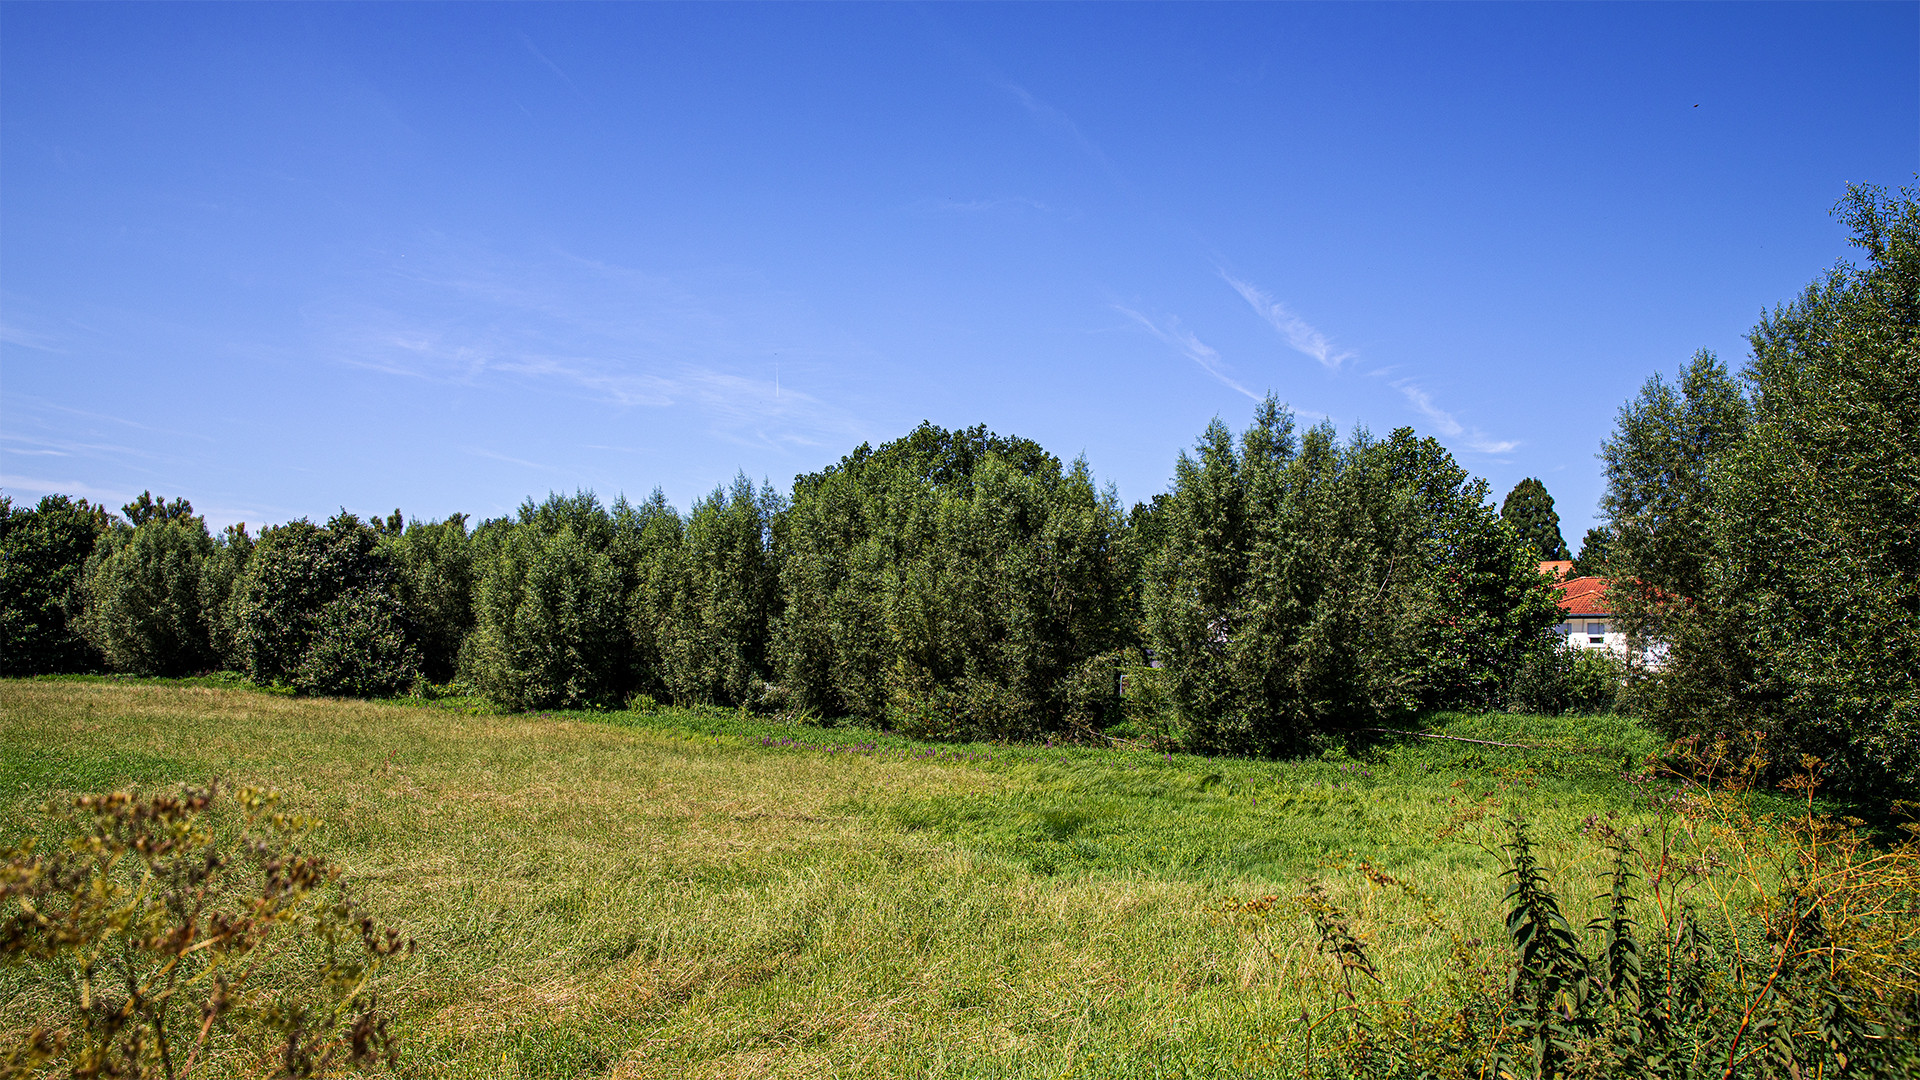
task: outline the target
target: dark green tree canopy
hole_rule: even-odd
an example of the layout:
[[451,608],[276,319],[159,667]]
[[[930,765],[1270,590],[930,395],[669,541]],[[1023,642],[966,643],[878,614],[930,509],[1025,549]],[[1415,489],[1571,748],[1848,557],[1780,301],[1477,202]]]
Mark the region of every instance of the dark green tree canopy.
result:
[[728,489],[717,489],[694,504],[677,539],[671,564],[660,568],[671,576],[656,580],[666,590],[650,597],[648,630],[657,661],[657,672],[670,697],[675,701],[737,705],[749,703],[770,676],[771,636],[782,611],[774,528],[786,505],[769,485],[757,490],[742,472]]
[[781,531],[780,579],[785,606],[775,646],[781,681],[798,705],[825,713],[886,717],[931,734],[1005,735],[1060,730],[1072,713],[1069,689],[1077,670],[1125,641],[1127,585],[1117,540],[1124,526],[1113,497],[1096,492],[1084,461],[1067,468],[1028,439],[997,436],[980,427],[952,432],[924,423],[913,432],[874,451],[864,446],[832,468],[798,479]]
[[1868,257],[1864,266],[1840,264],[1795,300],[1766,314],[1749,335],[1753,353],[1740,387],[1708,353],[1696,355],[1673,386],[1656,377],[1622,410],[1615,433],[1603,447],[1609,484],[1604,504],[1614,534],[1607,555],[1616,610],[1638,636],[1664,650],[1665,662],[1635,679],[1635,696],[1649,717],[1672,734],[1750,740],[1783,773],[1809,753],[1827,762],[1829,780],[1856,796],[1881,800],[1920,789],[1920,406],[1920,206],[1914,193],[1855,186],[1836,210]]
[[1554,508],[1554,501],[1541,480],[1529,477],[1519,482],[1504,499],[1500,512],[1503,519],[1541,560],[1554,561],[1569,559],[1567,546],[1560,530],[1560,519]]
[[1603,524],[1589,528],[1583,537],[1580,550],[1573,558],[1575,573],[1582,576],[1595,576],[1607,574],[1608,555],[1612,542],[1611,530]]
[[1838,779],[1856,791],[1886,794],[1920,792],[1920,192],[1853,187],[1835,210],[1866,257],[1865,265],[1841,265],[1754,327],[1749,375],[1755,406],[1751,432],[1713,470],[1715,514],[1708,525],[1718,559],[1711,577],[1712,593],[1727,622],[1723,640],[1747,677],[1734,684],[1739,708],[1769,718],[1782,750],[1820,755],[1834,765]]
[[864,443],[827,470],[795,478],[795,498],[833,474],[850,474],[875,465],[903,473],[939,491],[969,491],[976,466],[988,456],[996,457],[1022,475],[1031,476],[1060,472],[1061,461],[1031,440],[1016,436],[1001,437],[981,425],[952,432],[924,420],[915,430],[874,450]]
[[1708,523],[1712,515],[1709,468],[1744,436],[1752,410],[1739,384],[1712,352],[1701,350],[1683,366],[1674,384],[1656,374],[1646,381],[1637,398],[1620,409],[1614,433],[1603,443],[1601,453],[1607,484],[1601,503],[1613,541],[1610,550],[1613,573],[1631,586],[1687,597],[1699,597],[1705,590],[1709,552]]
[[177,498],[171,501],[164,498],[155,499],[149,491],[144,491],[134,500],[122,507],[122,513],[130,524],[136,528],[150,521],[159,520],[180,520],[194,517],[192,505],[185,498]]
[[[137,527],[118,526],[102,536],[87,566],[82,584],[87,607],[82,629],[113,670],[149,675],[181,675],[213,667],[217,659],[203,578],[216,547],[201,517],[149,512]],[[181,499],[172,506],[188,505]]]
[[1238,442],[1218,420],[1208,427],[1193,455],[1181,455],[1166,514],[1165,537],[1147,571],[1146,623],[1152,647],[1165,661],[1171,688],[1195,744],[1241,751],[1297,753],[1363,725],[1420,708],[1504,702],[1504,675],[1531,651],[1542,650],[1553,607],[1533,553],[1493,517],[1484,481],[1470,479],[1438,444],[1401,428],[1382,441],[1360,431],[1343,444],[1327,424],[1296,438],[1291,414],[1269,397]]
[[395,569],[375,530],[344,510],[321,528],[304,519],[264,530],[233,587],[234,655],[244,670],[256,681],[288,683],[308,693],[394,693],[405,688],[419,673],[418,650],[407,640],[404,611],[396,595]]
[[32,509],[14,509],[10,497],[0,496],[0,674],[17,675],[98,670],[99,655],[80,633],[79,620],[82,604],[78,588],[82,571],[99,538],[107,532],[112,517],[104,508],[60,495],[47,495]]
[[466,526],[467,515],[456,513],[439,522],[414,521],[400,528],[398,510],[384,522],[374,522],[381,546],[395,569],[394,588],[419,647],[423,674],[433,682],[446,682],[455,676],[461,645],[473,625],[473,542]]
[[629,605],[635,586],[647,514],[621,499],[609,511],[592,492],[578,491],[571,497],[555,493],[540,503],[526,501],[515,519],[484,523],[474,536],[474,629],[464,648],[460,668],[487,695],[519,708],[618,706],[645,678],[628,624]]

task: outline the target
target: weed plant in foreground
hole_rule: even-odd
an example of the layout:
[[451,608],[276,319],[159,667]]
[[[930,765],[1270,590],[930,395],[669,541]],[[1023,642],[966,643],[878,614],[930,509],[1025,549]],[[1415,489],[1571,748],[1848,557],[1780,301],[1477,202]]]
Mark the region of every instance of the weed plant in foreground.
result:
[[[275,787],[288,810],[325,821],[309,840],[375,912],[420,946],[383,994],[401,1051],[394,1073],[412,1077],[1193,1077],[1298,1076],[1307,1064],[1303,1017],[1324,1017],[1345,967],[1298,898],[1312,886],[1378,973],[1364,988],[1388,1001],[1445,1001],[1446,987],[1479,970],[1496,997],[1506,993],[1508,819],[1529,821],[1535,861],[1557,886],[1563,918],[1576,927],[1606,913],[1607,832],[1649,839],[1674,826],[1680,789],[1636,770],[1658,742],[1615,718],[1433,717],[1426,731],[1480,742],[1395,737],[1357,756],[1278,763],[1067,746],[931,745],[872,730],[807,726],[714,711],[498,715],[456,700],[403,704],[287,698],[216,686],[69,680],[0,682],[0,844],[48,830],[47,806],[84,792],[225,782]],[[0,971],[0,1029],[30,1026],[22,968]],[[1337,1017],[1314,1029],[1317,1068],[1348,1061]],[[1256,933],[1230,908],[1275,896]]]
[[219,792],[211,787],[174,796],[115,793],[78,797],[65,843],[23,842],[0,860],[0,957],[21,969],[12,1006],[23,1021],[0,1046],[0,1076],[30,1076],[42,1071],[81,1077],[173,1077],[252,1074],[290,1077],[318,1075],[334,1067],[392,1062],[394,1046],[376,989],[383,968],[412,949],[394,930],[381,928],[338,885],[339,870],[299,849],[308,822],[276,811],[273,796],[245,788],[232,797],[242,820],[222,838],[213,825]]
[[[1339,963],[1339,981],[1326,984],[1320,1015],[1303,1014],[1305,1072],[1314,1072],[1313,1037],[1321,1038],[1319,1071],[1338,1076],[1664,1077],[1906,1077],[1920,1074],[1920,826],[1905,841],[1880,850],[1864,841],[1858,820],[1837,820],[1814,810],[1821,763],[1808,756],[1790,786],[1805,796],[1800,812],[1783,818],[1757,814],[1751,784],[1767,763],[1752,757],[1729,765],[1722,750],[1693,749],[1683,761],[1699,781],[1679,796],[1657,837],[1598,826],[1612,857],[1604,910],[1576,931],[1524,821],[1509,821],[1506,934],[1514,950],[1503,982],[1456,937],[1453,972],[1423,999],[1395,998],[1343,913],[1314,885],[1299,901],[1314,923],[1322,952]],[[1263,946],[1265,923],[1278,897],[1222,908]],[[1370,870],[1375,881],[1406,887]]]

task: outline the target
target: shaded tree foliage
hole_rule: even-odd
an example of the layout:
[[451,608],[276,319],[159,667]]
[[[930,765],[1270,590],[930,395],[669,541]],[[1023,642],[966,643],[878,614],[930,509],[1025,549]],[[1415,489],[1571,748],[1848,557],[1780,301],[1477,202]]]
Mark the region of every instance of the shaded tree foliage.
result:
[[1178,464],[1165,541],[1148,570],[1147,621],[1150,642],[1166,664],[1171,690],[1196,746],[1267,753],[1298,752],[1367,723],[1420,708],[1503,702],[1505,676],[1528,653],[1544,648],[1555,610],[1530,550],[1491,513],[1484,481],[1469,479],[1438,444],[1401,428],[1382,442],[1360,433],[1342,445],[1327,424],[1296,438],[1292,416],[1269,397],[1239,441],[1217,420]]
[[435,682],[446,682],[455,676],[463,642],[474,625],[473,604],[474,585],[473,546],[466,524],[467,514],[454,514],[439,522],[414,521],[401,528],[397,512],[385,522],[379,523],[380,545],[393,567],[395,593],[418,648],[423,676]]
[[1560,519],[1554,507],[1554,501],[1541,480],[1529,477],[1520,481],[1503,500],[1499,515],[1542,561],[1566,560],[1570,558],[1565,541],[1560,530]]
[[409,690],[420,676],[419,652],[410,639],[405,609],[391,588],[369,587],[345,590],[329,601],[317,614],[313,636],[288,681],[301,694],[365,697],[392,695]]
[[256,544],[243,522],[226,527],[214,541],[213,550],[203,565],[200,589],[200,602],[208,628],[210,649],[216,661],[236,670],[241,666],[237,650],[237,588]]
[[1125,616],[1129,630],[1130,644],[1143,644],[1147,638],[1145,623],[1145,573],[1167,541],[1171,493],[1156,493],[1149,501],[1136,503],[1128,513],[1118,550],[1127,586],[1125,601]]
[[33,509],[15,509],[10,498],[0,495],[0,674],[13,676],[98,670],[99,654],[80,632],[81,597],[78,586],[87,561],[111,520],[107,509],[61,495],[47,495]]

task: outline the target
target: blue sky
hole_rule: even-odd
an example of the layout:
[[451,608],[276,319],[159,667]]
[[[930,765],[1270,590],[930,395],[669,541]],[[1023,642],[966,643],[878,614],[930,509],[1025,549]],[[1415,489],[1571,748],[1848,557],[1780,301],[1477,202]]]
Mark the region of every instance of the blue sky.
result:
[[1753,321],[1849,252],[1830,208],[1850,182],[1909,185],[1920,166],[1920,5],[406,5],[14,5],[0,6],[0,488],[20,502],[54,490],[120,504],[143,489],[187,497],[216,524],[377,512],[499,514],[552,489],[644,496],[657,485],[680,507],[742,470],[778,485],[924,420],[1028,435],[1065,458],[1082,454],[1129,504],[1166,488],[1176,455],[1217,415],[1238,429],[1268,389],[1307,418],[1433,434],[1499,495],[1529,474],[1545,480],[1576,546],[1602,487],[1595,453],[1623,400],[1703,346],[1738,365]]

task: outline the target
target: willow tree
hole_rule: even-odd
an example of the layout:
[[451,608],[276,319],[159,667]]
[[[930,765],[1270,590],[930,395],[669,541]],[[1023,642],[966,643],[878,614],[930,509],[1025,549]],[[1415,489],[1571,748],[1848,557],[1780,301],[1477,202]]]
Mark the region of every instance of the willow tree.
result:
[[[630,604],[639,573],[649,510],[619,500],[609,510],[590,491],[523,503],[515,520],[485,523],[475,536],[474,627],[461,653],[461,672],[484,694],[517,708],[617,707],[650,679],[629,628]],[[663,503],[658,512],[672,513]]]
[[1325,424],[1297,436],[1291,414],[1269,397],[1238,441],[1216,420],[1191,455],[1180,456],[1162,542],[1147,572],[1147,627],[1194,746],[1266,753],[1300,752],[1372,723],[1423,708],[1501,703],[1508,675],[1529,652],[1543,648],[1554,610],[1532,551],[1494,516],[1484,481],[1469,478],[1437,443],[1400,428],[1381,441],[1360,432],[1344,442]]
[[166,514],[144,513],[136,502],[126,508],[135,526],[118,525],[102,535],[87,565],[81,588],[86,600],[83,630],[113,670],[148,675],[178,676],[216,666],[213,620],[204,578],[217,549],[201,517],[192,514],[190,504],[178,500],[185,513]]
[[1920,192],[1854,187],[1836,209],[1866,257],[1863,265],[1842,264],[1811,285],[1800,297],[1765,316],[1750,334],[1752,427],[1714,468],[1707,598],[1718,614],[1713,656],[1736,676],[1726,687],[1742,718],[1759,720],[1785,765],[1808,753],[1828,761],[1832,778],[1856,794],[1885,799],[1920,791]]
[[907,436],[874,450],[864,445],[832,468],[798,479],[783,530],[781,579],[786,601],[776,647],[783,683],[799,704],[823,713],[885,718],[929,735],[1007,736],[1056,731],[1076,722],[1092,722],[1084,688],[1105,682],[1092,669],[1127,637],[1128,575],[1117,545],[1124,523],[1113,495],[1096,490],[1085,463],[1063,464],[1029,440],[999,437],[980,427],[952,432],[925,423]]

